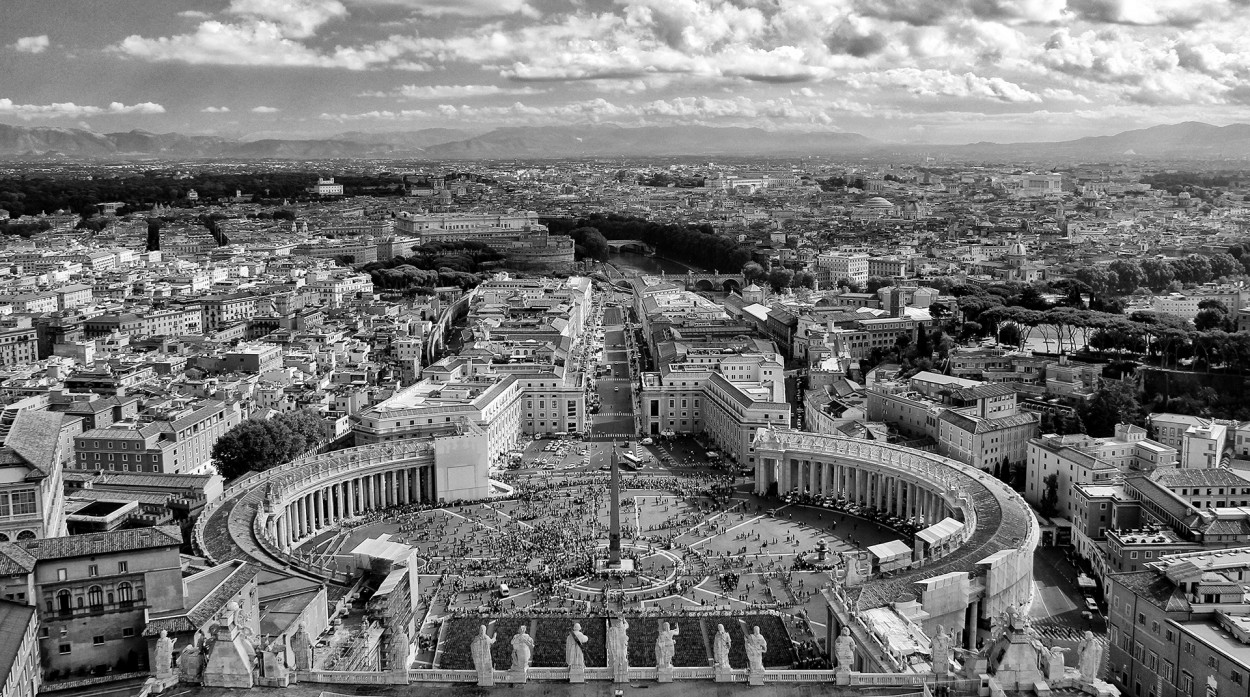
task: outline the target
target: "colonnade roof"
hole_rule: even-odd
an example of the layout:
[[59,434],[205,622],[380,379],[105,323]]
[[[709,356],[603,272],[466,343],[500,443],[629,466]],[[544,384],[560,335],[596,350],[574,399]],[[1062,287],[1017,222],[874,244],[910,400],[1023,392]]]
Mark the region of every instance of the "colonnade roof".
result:
[[[913,584],[954,572],[975,572],[977,563],[999,552],[1018,549],[1028,537],[1036,519],[1020,494],[983,471],[953,460],[913,449],[843,437],[790,430],[761,431],[756,444],[757,450],[775,448],[785,451],[787,458],[797,452],[807,453],[813,458],[837,456],[842,459],[860,458],[878,470],[889,469],[886,453],[926,460],[943,468],[943,475],[955,490],[969,495],[976,515],[976,529],[964,544],[935,563],[901,571],[890,577],[879,577],[855,589],[858,595],[857,605],[860,610],[883,606],[916,592]],[[859,455],[851,455],[847,447],[858,447]]]

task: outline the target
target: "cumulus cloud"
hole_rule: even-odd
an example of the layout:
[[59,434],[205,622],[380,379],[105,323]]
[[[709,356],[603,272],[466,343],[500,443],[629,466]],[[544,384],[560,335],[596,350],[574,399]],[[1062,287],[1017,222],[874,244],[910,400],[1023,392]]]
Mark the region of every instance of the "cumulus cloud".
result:
[[257,106],[249,110],[253,113],[262,114],[269,114],[276,113],[281,110],[278,108],[267,106]]
[[224,106],[220,107],[210,106],[200,110],[204,113],[229,113],[230,109]]
[[495,85],[404,85],[389,91],[373,91],[362,93],[362,97],[391,97],[420,100],[462,98],[507,95],[527,95],[540,93],[544,91],[533,87],[502,87]]
[[346,7],[338,0],[233,0],[227,9],[227,13],[250,19],[261,20],[275,23],[282,27],[284,35],[289,38],[305,38],[313,36],[318,28],[329,21],[346,17],[347,13]]
[[83,118],[104,115],[136,114],[141,115],[162,114],[166,111],[162,105],[150,102],[127,105],[120,102],[113,102],[104,107],[77,104],[70,102],[41,105],[29,104],[18,104],[7,98],[0,98],[0,116],[12,116],[25,120],[40,118]]
[[18,38],[15,43],[10,46],[15,50],[24,53],[36,54],[41,53],[47,49],[50,45],[49,37],[46,35],[31,36]]
[[375,4],[398,4],[411,9],[420,14],[429,16],[492,17],[522,13],[533,16],[537,12],[523,0],[371,0]]

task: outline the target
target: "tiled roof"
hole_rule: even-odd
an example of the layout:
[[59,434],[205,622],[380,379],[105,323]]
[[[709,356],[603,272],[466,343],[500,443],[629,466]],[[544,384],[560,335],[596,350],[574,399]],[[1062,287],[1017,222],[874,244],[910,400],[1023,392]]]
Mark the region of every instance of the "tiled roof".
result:
[[1122,585],[1141,598],[1168,612],[1181,612],[1188,611],[1189,605],[1181,588],[1169,580],[1164,574],[1151,570],[1110,574],[1111,578]]
[[26,630],[35,611],[34,607],[19,603],[0,599],[0,626],[5,627],[5,631],[0,631],[0,676],[9,676],[16,661],[26,635]]
[[15,575],[32,571],[35,565],[35,557],[25,550],[11,542],[0,543],[0,576]]
[[177,526],[160,526],[149,528],[144,528],[31,540],[19,541],[12,544],[22,548],[38,560],[76,557],[180,545],[183,541]]
[[1217,467],[1218,468],[1166,468],[1156,469],[1152,475],[1152,479],[1161,485],[1170,489],[1181,487],[1204,486],[1221,486],[1250,487],[1250,480],[1229,469]]
[[22,409],[16,416],[4,441],[4,445],[14,450],[30,465],[45,475],[55,470],[63,417],[60,413],[29,409]]

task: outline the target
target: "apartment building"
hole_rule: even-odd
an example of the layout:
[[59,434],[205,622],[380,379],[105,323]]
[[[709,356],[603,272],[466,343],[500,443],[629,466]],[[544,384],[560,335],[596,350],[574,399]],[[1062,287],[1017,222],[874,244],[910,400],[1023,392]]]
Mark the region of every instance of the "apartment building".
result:
[[866,283],[869,276],[869,269],[870,259],[869,255],[861,253],[835,252],[826,252],[818,255],[816,263],[816,275],[821,287],[831,287],[843,278],[848,278],[860,285]]
[[43,673],[49,679],[85,676],[90,672],[147,670],[149,653],[142,635],[148,614],[183,607],[179,546],[182,540],[177,527],[165,526],[0,543],[0,563],[11,572],[3,590],[7,594],[15,589],[24,589],[38,614],[38,633]]
[[211,453],[213,445],[220,436],[242,420],[242,415],[238,404],[209,400],[200,401],[183,398],[174,398],[150,407],[136,419],[114,422],[106,427],[87,430],[75,438],[76,463],[73,469],[130,472],[153,472],[169,474],[210,474],[214,472]]
[[1110,574],[1107,594],[1109,630],[1109,680],[1124,693],[1153,697],[1195,697],[1199,695],[1226,697],[1250,694],[1250,606],[1242,585],[1250,575],[1250,547],[1218,551],[1205,551],[1166,555],[1147,564],[1139,571]]
[[1112,437],[1095,438],[1082,434],[1059,435],[1049,434],[1029,440],[1027,452],[1025,498],[1033,505],[1038,506],[1046,491],[1045,480],[1052,474],[1057,475],[1058,514],[1070,521],[1074,511],[1073,486],[1080,484],[1106,484],[1130,472],[1147,472],[1176,463],[1177,450],[1147,438],[1145,429],[1129,424],[1118,424]]

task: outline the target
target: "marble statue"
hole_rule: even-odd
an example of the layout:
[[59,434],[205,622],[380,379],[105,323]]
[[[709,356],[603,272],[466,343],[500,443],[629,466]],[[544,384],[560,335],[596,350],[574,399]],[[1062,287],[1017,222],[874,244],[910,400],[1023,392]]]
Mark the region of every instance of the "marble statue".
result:
[[748,661],[749,671],[753,673],[761,673],[764,671],[763,658],[767,650],[767,642],[760,632],[760,628],[756,625],[751,633],[746,634],[744,641],[744,646]]
[[185,682],[198,682],[200,679],[200,674],[203,668],[203,656],[199,648],[193,644],[189,644],[183,648],[178,657],[177,664],[181,680]]
[[931,655],[933,671],[940,675],[946,675],[949,669],[951,654],[953,643],[951,637],[947,634],[943,625],[938,625],[937,631],[931,640]]
[[1103,654],[1103,647],[1095,638],[1093,632],[1087,630],[1077,648],[1078,656],[1078,669],[1084,681],[1092,681],[1097,679],[1101,666]]
[[493,666],[491,648],[497,639],[487,635],[487,629],[485,625],[480,625],[478,634],[473,639],[470,646],[471,657],[479,678],[479,684],[493,684]]
[[510,670],[515,672],[524,673],[529,667],[534,646],[534,639],[528,635],[526,626],[520,626],[511,641],[512,651],[512,663]]
[[405,630],[400,626],[396,631],[392,632],[390,644],[390,651],[388,655],[388,663],[391,671],[406,671],[411,663],[411,647],[409,638]]
[[841,630],[840,634],[834,643],[835,649],[835,655],[837,662],[837,670],[840,672],[849,672],[852,668],[854,664],[854,641],[851,636],[849,628],[844,626]]
[[575,622],[570,633],[566,636],[565,655],[567,665],[571,668],[584,668],[585,666],[583,650],[589,638],[582,632],[580,623]]
[[714,637],[713,645],[714,661],[715,667],[729,669],[729,651],[731,640],[729,635],[722,624],[718,624],[717,631]]
[[313,666],[313,647],[311,639],[308,634],[305,625],[300,624],[291,640],[292,651],[294,656],[296,670],[311,670]]
[[161,630],[155,645],[154,656],[154,673],[158,678],[165,677],[173,676],[173,654],[174,644],[173,640],[169,638],[166,630]]
[[629,625],[624,617],[613,619],[607,631],[608,657],[609,666],[613,668],[614,673],[628,670],[629,666],[628,649],[628,637],[627,632]]
[[1045,664],[1045,675],[1048,680],[1057,680],[1063,678],[1065,668],[1064,663],[1065,659],[1064,655],[1065,649],[1059,646],[1052,646],[1044,656]]
[[660,629],[658,633],[655,646],[656,664],[657,668],[670,668],[675,654],[675,637],[679,635],[679,628],[675,626],[671,628],[669,622],[662,622]]

